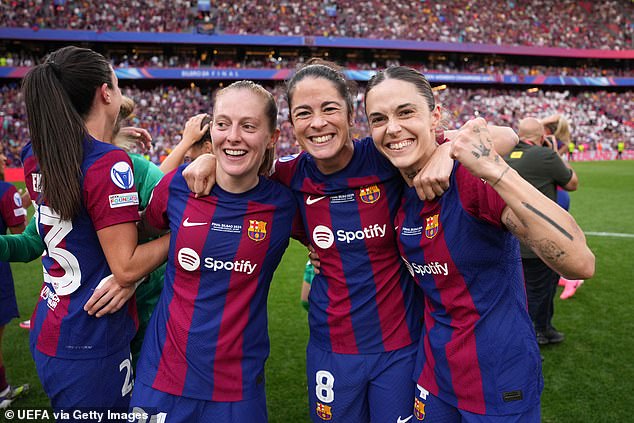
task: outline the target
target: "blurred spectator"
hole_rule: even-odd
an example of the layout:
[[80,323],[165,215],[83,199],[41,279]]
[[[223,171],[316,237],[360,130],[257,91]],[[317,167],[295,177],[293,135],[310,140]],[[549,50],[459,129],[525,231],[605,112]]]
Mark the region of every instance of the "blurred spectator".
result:
[[[603,142],[604,148],[610,150],[623,141],[625,148],[631,148],[634,137],[634,92],[589,91],[573,93],[566,91],[543,91],[529,92],[522,90],[448,88],[436,93],[438,100],[451,116],[451,121],[464,122],[475,116],[481,116],[495,124],[512,126],[523,116],[529,115],[543,118],[557,113],[567,116],[572,126],[572,137],[579,145],[586,144],[594,150],[598,142]],[[188,118],[199,113],[210,113],[212,93],[201,92],[200,87],[180,88],[172,86],[159,86],[152,89],[141,89],[133,87],[123,87],[123,94],[134,99],[137,104],[134,114],[128,120],[127,125],[148,129],[156,143],[150,158],[157,164],[180,142],[183,129]],[[0,85],[0,137],[9,166],[20,166],[20,150],[28,138],[24,103],[17,84]],[[277,149],[278,157],[298,152],[288,118],[288,109],[281,85],[267,87],[275,96],[279,110],[278,121],[281,131]],[[363,94],[359,93],[355,103],[355,129],[354,138],[360,138],[369,134],[363,107]]]
[[39,0],[7,0],[0,4],[0,26],[13,27],[142,32],[190,32],[198,28],[205,33],[288,35],[420,40],[462,43],[477,43],[557,47],[568,48],[621,50],[632,49],[634,5],[631,0],[606,0],[599,2],[575,0],[532,0],[528,1],[504,0],[408,0],[384,2],[376,0],[285,0],[281,2],[272,0],[213,1],[208,10],[198,10],[196,0],[113,0],[106,2],[89,2],[77,0],[68,0],[64,3]]

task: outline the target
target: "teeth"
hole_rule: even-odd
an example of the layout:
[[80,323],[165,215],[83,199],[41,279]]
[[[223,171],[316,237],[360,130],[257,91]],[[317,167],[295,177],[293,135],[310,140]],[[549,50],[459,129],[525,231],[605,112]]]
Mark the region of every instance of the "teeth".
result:
[[393,150],[400,150],[414,143],[413,142],[412,140],[404,140],[406,141],[402,141],[394,143],[390,143],[387,145],[388,149]]
[[317,144],[324,143],[330,140],[333,136],[331,135],[323,135],[325,136],[313,137],[311,139],[312,142]]
[[224,150],[225,154],[226,154],[230,156],[241,156],[246,154],[246,151],[242,150],[234,150],[226,149]]

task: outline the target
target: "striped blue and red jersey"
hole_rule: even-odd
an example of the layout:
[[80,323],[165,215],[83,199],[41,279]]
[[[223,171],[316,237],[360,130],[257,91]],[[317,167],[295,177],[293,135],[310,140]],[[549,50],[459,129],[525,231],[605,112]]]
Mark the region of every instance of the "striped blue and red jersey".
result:
[[[26,210],[22,206],[21,196],[17,191],[14,185],[4,181],[0,181],[0,235],[6,234],[7,228],[17,226],[25,223]],[[13,280],[10,265],[6,262],[0,262],[0,282],[5,282],[13,284]]]
[[71,220],[61,220],[58,214],[48,206],[45,198],[41,198],[41,176],[36,158],[33,153],[31,144],[26,145],[22,153],[26,186],[32,199],[37,203],[35,216],[38,231],[46,247],[42,259],[44,280],[38,303],[31,319],[30,341],[42,353],[53,357],[88,359],[104,357],[128,347],[138,325],[135,300],[131,300],[116,313],[106,315],[98,319],[85,312],[83,307],[103,278],[112,274],[97,235],[98,230],[115,225],[139,220],[138,211],[138,199],[130,159],[124,151],[109,144],[90,138],[83,141],[83,158],[81,169],[82,206],[78,215]]
[[414,188],[407,189],[395,223],[401,253],[413,275],[424,291],[425,305],[424,329],[418,353],[415,375],[418,384],[446,402],[460,409],[479,414],[500,415],[520,413],[538,405],[542,386],[540,357],[528,311],[518,241],[502,224],[501,217],[506,204],[490,186],[472,175],[461,164],[456,164],[452,173],[449,190],[437,200],[424,202],[419,199]]
[[273,177],[291,188],[296,196],[308,240],[318,253],[321,265],[320,272],[313,280],[309,301],[310,342],[319,348],[341,354],[376,353],[396,350],[415,343],[420,335],[422,304],[416,293],[416,286],[399,256],[392,222],[399,207],[403,184],[400,174],[376,149],[371,138],[355,141],[353,157],[345,168],[335,173],[326,175],[320,172],[311,156],[303,152],[294,158],[278,159]]
[[137,372],[137,379],[149,386],[169,394],[210,401],[229,402],[250,399],[259,391],[256,386],[264,383],[264,364],[269,352],[267,313],[267,296],[274,271],[288,245],[296,206],[291,191],[279,184],[261,177],[255,188],[241,194],[229,193],[216,185],[209,196],[196,199],[190,192],[183,177],[181,167],[163,178],[156,187],[146,211],[146,219],[152,227],[171,230],[169,251],[164,288],[146,332]]

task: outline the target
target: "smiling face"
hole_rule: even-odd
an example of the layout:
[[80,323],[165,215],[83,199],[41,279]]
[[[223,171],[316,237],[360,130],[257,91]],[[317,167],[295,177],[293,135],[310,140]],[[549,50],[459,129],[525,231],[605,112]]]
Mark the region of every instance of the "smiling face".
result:
[[215,99],[213,122],[211,129],[211,135],[213,142],[213,152],[216,156],[218,164],[216,174],[218,184],[224,189],[231,192],[243,192],[257,185],[258,177],[258,170],[263,160],[266,149],[274,146],[279,134],[279,130],[271,128],[265,111],[267,104],[263,96],[247,88],[229,88],[219,94]]
[[302,149],[308,152],[315,160],[320,171],[326,174],[333,173],[344,168],[352,158],[353,152],[353,144],[350,134],[351,125],[350,120],[351,115],[345,100],[332,82],[324,78],[307,77],[298,82],[293,88],[290,103],[291,118],[296,139]]
[[414,84],[397,79],[386,79],[372,87],[366,95],[366,112],[374,142],[378,150],[384,155],[405,175],[420,170],[431,156],[437,146],[435,139],[435,130],[440,121],[440,111],[437,106],[431,111],[426,98],[421,95]]

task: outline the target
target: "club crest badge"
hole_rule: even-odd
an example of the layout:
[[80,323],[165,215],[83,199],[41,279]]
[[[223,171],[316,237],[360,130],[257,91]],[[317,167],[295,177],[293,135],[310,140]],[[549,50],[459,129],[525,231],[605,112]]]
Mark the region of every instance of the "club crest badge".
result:
[[331,406],[328,406],[323,404],[319,402],[317,402],[316,408],[316,412],[319,417],[323,420],[331,420],[332,418]]
[[257,242],[264,240],[267,234],[267,230],[266,227],[267,223],[262,221],[256,220],[249,220],[249,225],[247,234],[250,239]]
[[427,238],[431,239],[438,233],[439,229],[439,214],[436,214],[427,218],[426,217],[426,221],[425,234]]
[[371,185],[366,187],[361,188],[359,193],[361,200],[365,203],[370,204],[374,203],[379,200],[380,196],[380,188],[376,185]]
[[420,421],[424,420],[425,416],[425,404],[417,398],[415,398],[414,405],[414,414],[416,418]]

